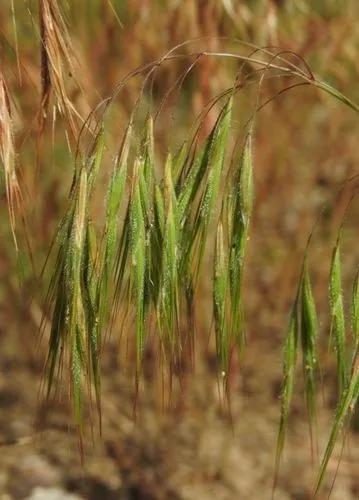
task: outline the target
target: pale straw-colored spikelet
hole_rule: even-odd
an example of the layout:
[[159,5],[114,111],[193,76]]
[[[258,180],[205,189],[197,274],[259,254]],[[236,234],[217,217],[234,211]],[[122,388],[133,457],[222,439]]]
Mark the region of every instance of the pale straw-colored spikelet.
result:
[[21,194],[16,171],[16,161],[11,113],[9,96],[3,75],[0,72],[0,156],[4,169],[6,193],[10,220],[10,224],[16,248],[17,250],[17,243],[15,231],[16,223],[16,207],[19,207],[21,200]]
[[65,82],[67,78],[68,74],[73,75],[74,73],[73,67],[74,59],[71,42],[67,28],[56,0],[39,0],[40,31],[41,43],[41,71],[42,87],[41,108],[40,127],[44,127],[44,122],[46,118],[51,89],[54,95],[56,106],[60,112],[67,120],[72,132],[76,135],[77,128],[75,118],[79,115],[69,97]]

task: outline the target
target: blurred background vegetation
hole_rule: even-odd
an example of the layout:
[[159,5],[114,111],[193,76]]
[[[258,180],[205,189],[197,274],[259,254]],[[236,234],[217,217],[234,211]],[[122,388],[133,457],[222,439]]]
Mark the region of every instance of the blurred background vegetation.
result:
[[[39,115],[41,96],[41,47],[38,2],[27,0],[3,0],[0,12],[0,65],[11,99],[18,173],[23,191],[27,230],[19,223],[20,255],[15,254],[6,206],[5,185],[1,177],[0,238],[0,432],[2,447],[0,462],[0,498],[30,498],[209,499],[266,498],[270,497],[279,406],[282,343],[308,234],[322,209],[323,213],[312,248],[313,285],[319,308],[322,336],[328,336],[327,285],[331,251],[348,201],[357,187],[357,140],[359,129],[357,115],[325,95],[305,86],[279,97],[263,109],[257,117],[254,154],[256,203],[250,243],[245,289],[249,341],[242,366],[233,368],[232,416],[223,411],[218,400],[213,346],[206,343],[211,324],[209,279],[200,289],[196,322],[198,334],[196,371],[164,413],[160,403],[160,384],[153,379],[153,352],[147,354],[144,387],[137,422],[132,421],[133,383],[117,353],[118,335],[110,339],[103,357],[104,438],[89,438],[86,462],[81,466],[67,398],[55,402],[49,411],[36,399],[47,346],[39,341],[38,332],[48,275],[39,276],[65,207],[73,173],[75,141],[61,115],[53,126],[53,97],[43,133],[39,135]],[[178,44],[191,39],[195,42],[183,46],[181,52],[230,50],[248,54],[251,50],[228,40],[239,39],[261,46],[276,46],[298,53],[316,74],[358,103],[359,3],[355,0],[172,0],[67,0],[60,3],[76,58],[73,68],[64,66],[67,94],[83,117],[104,98],[129,72],[158,58]],[[184,139],[186,130],[209,100],[233,82],[236,65],[217,59],[203,58],[182,85],[155,126],[159,151]],[[301,384],[297,384],[288,440],[277,492],[277,499],[309,499],[313,472]],[[358,437],[355,421],[332,495],[336,500],[359,498]],[[358,264],[357,226],[359,206],[355,198],[346,217],[343,236],[343,277],[348,307],[351,282]],[[119,95],[105,124],[110,141],[115,148],[138,95],[141,79],[132,79]],[[321,451],[325,443],[335,403],[334,358],[325,353],[322,374],[325,386],[318,419],[318,438]],[[184,61],[173,61],[161,68],[149,98],[157,105],[185,68]],[[250,89],[242,94],[237,105],[238,120],[247,117],[256,93]],[[282,89],[283,84],[271,79],[262,88],[263,101]],[[103,215],[103,198],[97,195],[92,216],[95,221]],[[328,489],[335,474],[340,448],[329,467]],[[207,131],[215,118],[209,113]],[[28,245],[32,250],[33,264],[28,257]]]

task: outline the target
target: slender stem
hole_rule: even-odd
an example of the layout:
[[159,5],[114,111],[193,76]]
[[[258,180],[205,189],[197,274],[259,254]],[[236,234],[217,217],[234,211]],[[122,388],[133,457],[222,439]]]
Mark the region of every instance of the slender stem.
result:
[[232,53],[222,52],[203,52],[202,54],[205,56],[234,58],[239,60],[246,61],[250,63],[268,67],[268,68],[281,70],[281,71],[289,73],[294,76],[297,76],[302,79],[331,95],[348,106],[355,111],[359,113],[359,106],[339,91],[327,83],[316,79],[313,79],[303,73],[284,66],[282,66],[264,61],[256,58],[244,56]]

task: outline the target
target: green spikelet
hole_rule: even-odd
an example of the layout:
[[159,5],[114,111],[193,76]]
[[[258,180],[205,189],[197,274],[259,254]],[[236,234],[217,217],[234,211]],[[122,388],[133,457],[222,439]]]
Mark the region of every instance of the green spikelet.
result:
[[154,283],[158,265],[158,255],[153,247],[154,239],[153,231],[155,230],[154,221],[154,201],[155,179],[155,154],[153,130],[153,120],[150,116],[147,121],[147,125],[145,131],[145,137],[142,144],[142,152],[144,164],[143,169],[143,174],[140,178],[141,196],[145,225],[146,243],[146,258],[145,281],[145,309],[147,310],[153,298],[154,292]]
[[162,319],[162,326],[161,330],[167,334],[168,344],[172,357],[177,343],[175,339],[179,337],[178,300],[178,230],[177,205],[172,177],[172,157],[169,155],[166,162],[164,184],[164,203],[166,215],[163,230],[162,266],[160,292],[160,315]]
[[186,165],[186,163],[188,152],[188,146],[187,142],[184,142],[175,155],[172,164],[173,164],[172,168],[172,172],[173,182],[176,187],[178,182],[180,182],[180,177]]
[[84,353],[86,342],[86,330],[84,306],[82,292],[82,268],[84,256],[84,251],[87,227],[86,228],[87,194],[87,174],[84,168],[82,169],[79,181],[79,189],[76,204],[72,240],[73,240],[71,277],[73,282],[73,294],[71,298],[69,324],[69,331],[70,343],[72,347],[71,357],[72,371],[72,387],[75,409],[75,415],[78,421],[81,422],[81,405],[82,379],[84,367]]
[[124,194],[127,175],[127,164],[132,135],[132,125],[130,123],[126,131],[120,152],[116,159],[107,194],[105,229],[105,247],[103,251],[103,258],[101,276],[101,280],[98,287],[98,297],[99,309],[98,328],[101,330],[108,314],[110,277],[112,273],[113,269],[116,250],[118,246],[118,223],[119,213]]
[[345,321],[341,279],[340,248],[340,241],[339,239],[334,249],[331,264],[329,293],[331,317],[331,326],[330,339],[336,353],[337,361],[337,372],[339,400],[346,386],[347,381],[346,358],[345,333]]
[[288,331],[284,346],[283,363],[283,373],[281,397],[281,411],[277,442],[275,464],[275,473],[273,489],[275,488],[278,475],[280,462],[284,446],[288,419],[293,392],[294,387],[295,373],[297,357],[298,335],[298,295],[294,304],[291,313]]
[[329,461],[332,454],[339,435],[343,428],[346,429],[348,424],[359,399],[359,348],[357,347],[353,358],[350,381],[347,388],[343,393],[335,414],[334,421],[328,441],[326,449],[323,456],[315,484],[313,498],[317,495],[322,484]]
[[86,160],[85,165],[87,170],[88,180],[88,189],[89,195],[93,191],[98,172],[102,163],[105,143],[105,138],[103,126],[102,125],[100,131],[95,140],[92,148],[92,152]]
[[242,321],[242,307],[241,292],[243,271],[246,247],[248,238],[249,226],[253,203],[253,172],[251,150],[251,139],[248,135],[244,148],[239,167],[238,172],[235,176],[233,193],[230,199],[230,221],[231,233],[229,265],[230,283],[231,313],[231,328],[232,334],[241,349],[244,343]]
[[352,330],[354,340],[354,344],[357,348],[359,344],[359,270],[355,277],[353,286],[351,306]]
[[96,245],[96,236],[94,228],[89,220],[87,227],[84,252],[83,275],[83,285],[84,306],[86,322],[87,336],[87,351],[89,374],[94,386],[99,420],[101,430],[101,399],[100,394],[101,390],[100,383],[100,366],[101,332],[98,319],[99,315],[97,299],[97,291],[99,280],[97,270],[95,266],[97,250]]
[[313,296],[308,268],[307,259],[305,256],[303,267],[303,273],[301,287],[301,340],[303,363],[303,371],[305,387],[306,402],[311,432],[311,440],[313,439],[312,432],[312,423],[315,417],[315,379],[317,360],[316,345],[318,326],[316,308]]
[[228,333],[226,307],[226,302],[228,287],[228,258],[224,236],[223,224],[221,219],[217,228],[214,264],[213,295],[213,303],[216,338],[216,350],[221,370],[225,375],[228,371],[230,350],[230,341]]
[[200,266],[203,256],[208,233],[209,225],[212,219],[215,206],[218,200],[221,176],[223,172],[224,163],[232,109],[232,100],[231,98],[223,108],[212,133],[209,139],[210,148],[206,147],[204,155],[204,160],[209,162],[206,166],[207,176],[206,182],[196,215],[193,230],[193,237],[191,245],[194,250],[193,256],[195,281],[197,281]]
[[144,295],[146,262],[146,235],[141,192],[141,188],[144,164],[142,159],[136,159],[134,168],[130,210],[130,253],[131,251],[130,274],[131,290],[134,295],[134,300],[136,311],[136,348],[137,372],[140,369],[144,344],[145,299]]
[[155,170],[154,172],[155,159],[154,142],[153,119],[151,115],[147,121],[145,133],[145,138],[142,146],[143,150],[144,162],[144,180],[149,192],[152,185],[154,178]]
[[190,164],[189,169],[184,181],[181,183],[177,182],[176,192],[178,193],[178,215],[182,228],[187,223],[191,212],[191,205],[196,197],[206,171],[209,155],[211,141],[210,140],[213,135],[213,131],[206,143],[205,147]]

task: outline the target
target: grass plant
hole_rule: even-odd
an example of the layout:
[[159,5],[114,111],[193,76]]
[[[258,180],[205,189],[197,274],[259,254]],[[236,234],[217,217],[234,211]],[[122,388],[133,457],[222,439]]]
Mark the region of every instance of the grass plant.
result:
[[[55,114],[59,113],[77,143],[77,152],[73,159],[74,170],[67,208],[60,223],[50,258],[51,278],[46,300],[46,311],[51,311],[51,324],[46,365],[46,398],[52,397],[65,380],[69,380],[69,392],[81,441],[85,432],[85,415],[95,397],[101,426],[101,354],[105,346],[106,330],[124,332],[134,352],[135,376],[138,388],[146,347],[155,339],[159,347],[158,358],[170,377],[180,369],[188,338],[194,344],[196,299],[200,283],[209,276],[211,281],[214,342],[216,346],[218,373],[229,394],[231,359],[238,352],[238,359],[245,355],[245,282],[247,246],[255,203],[255,166],[252,149],[256,139],[255,128],[261,110],[284,93],[300,86],[310,87],[335,98],[342,106],[358,113],[359,107],[335,88],[315,76],[302,58],[292,52],[260,47],[237,41],[238,51],[191,51],[193,40],[180,44],[160,58],[132,71],[95,107],[86,121],[82,119],[69,93],[66,72],[74,73],[74,55],[70,37],[61,9],[56,1],[39,0],[39,21],[41,69],[40,135],[45,131],[50,98],[53,94]],[[317,408],[319,323],[309,264],[309,245],[305,251],[284,345],[281,408],[275,460],[275,487],[278,476],[295,385],[297,361],[300,353],[311,441],[313,446]],[[232,60],[238,68],[233,83],[208,102],[178,148],[167,144],[165,153],[157,134],[157,120],[173,89],[167,92],[158,109],[151,100],[160,70],[178,61],[185,67],[175,86],[179,87],[202,62],[211,60]],[[351,360],[347,357],[348,340],[341,275],[340,234],[334,248],[329,275],[330,339],[337,361],[338,402],[328,443],[321,462],[313,493],[318,493],[340,432],[346,430],[359,396],[359,309],[358,272],[355,277],[351,299],[352,333]],[[3,165],[11,231],[16,245],[16,211],[22,199],[17,170],[10,93],[4,77],[0,72],[0,157]],[[106,175],[106,154],[111,146],[107,140],[107,118],[127,84],[137,77],[142,83],[128,121],[123,124],[123,135],[113,160],[107,188],[103,190],[103,180]],[[258,99],[239,129],[235,127],[234,110],[242,93],[254,85],[258,90]],[[100,224],[92,222],[93,199],[96,188],[100,190],[105,200],[104,216]],[[281,79],[285,86],[261,102],[261,91],[263,82]],[[214,117],[211,127],[207,127],[209,117]],[[225,6],[232,12],[231,1]]]

